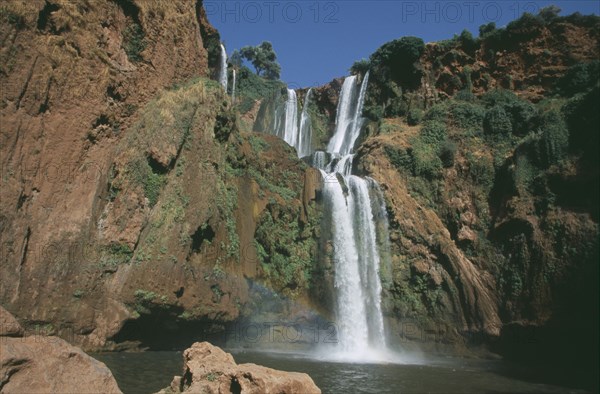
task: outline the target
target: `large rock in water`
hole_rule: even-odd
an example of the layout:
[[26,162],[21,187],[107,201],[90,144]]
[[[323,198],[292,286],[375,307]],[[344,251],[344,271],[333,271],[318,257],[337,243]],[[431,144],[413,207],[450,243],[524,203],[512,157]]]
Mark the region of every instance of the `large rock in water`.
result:
[[256,393],[322,393],[307,374],[301,373],[280,371],[253,364],[236,364],[231,354],[225,352],[221,349],[206,342],[194,344],[183,353],[184,359],[183,377],[175,376],[170,387],[162,392],[206,393],[243,393],[247,394]]
[[22,329],[13,316],[0,306],[0,321],[3,325],[0,337],[0,392],[5,393],[122,393],[109,369],[102,363],[85,354],[82,350],[71,345],[58,337],[35,336],[17,337],[22,334]]

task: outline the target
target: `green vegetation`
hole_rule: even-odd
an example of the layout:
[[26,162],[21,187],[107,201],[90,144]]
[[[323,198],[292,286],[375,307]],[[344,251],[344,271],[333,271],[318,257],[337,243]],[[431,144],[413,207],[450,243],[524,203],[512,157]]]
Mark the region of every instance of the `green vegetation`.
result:
[[457,145],[453,142],[449,140],[445,140],[440,147],[439,156],[441,160],[443,167],[448,168],[453,167],[456,154],[457,150]]
[[421,130],[420,135],[420,139],[427,144],[435,145],[436,146],[446,139],[447,135],[447,131],[446,127],[444,123],[437,121],[433,120],[425,122]]
[[458,128],[470,131],[478,131],[482,130],[485,113],[485,109],[478,103],[473,103],[461,101],[453,101],[449,107],[449,112],[452,125]]
[[[271,43],[266,40],[257,46],[247,46],[240,49],[239,53],[239,57],[247,59],[254,67],[257,76],[262,76],[267,79],[272,80],[278,80],[280,76],[281,68],[277,60],[276,54]],[[234,59],[238,65],[239,64],[238,55]]]
[[139,23],[131,22],[124,30],[122,34],[123,43],[123,47],[130,61],[135,62],[139,62],[143,60],[141,54],[145,49],[147,44],[146,44],[144,31]]
[[272,99],[278,95],[286,86],[283,82],[274,80],[265,79],[253,73],[247,67],[242,66],[239,71],[237,79],[237,90],[236,94],[239,99],[237,102],[237,107],[241,114],[246,113],[254,107],[256,101]]
[[316,241],[313,236],[315,230],[320,224],[320,215],[316,208],[311,205],[309,209],[309,221],[306,225],[300,222],[296,212],[288,207],[281,206],[277,207],[271,202],[264,213],[260,216],[255,235],[256,243],[255,243],[261,268],[265,277],[274,287],[285,294],[294,297],[310,287],[313,270],[314,254],[316,246]]
[[124,244],[117,243],[113,243],[101,249],[99,266],[103,269],[114,269],[121,264],[125,264],[130,262],[133,256],[133,252],[128,245]]
[[407,120],[407,124],[413,126],[417,125],[418,124],[422,121],[424,114],[423,110],[417,108],[413,108],[408,111]]
[[248,139],[249,142],[255,152],[262,152],[268,149],[269,145],[264,139],[257,135],[250,135]]
[[370,69],[371,65],[371,63],[369,59],[364,59],[354,62],[349,71],[353,75],[363,75]]
[[578,93],[583,92],[597,84],[600,79],[600,61],[596,60],[588,63],[579,63],[571,67],[556,83],[556,90],[560,95],[568,97],[572,96]]
[[483,124],[483,129],[486,134],[499,136],[504,135],[510,134],[512,130],[512,124],[509,116],[506,112],[502,106],[496,105],[486,111]]
[[165,308],[168,301],[168,296],[158,294],[154,292],[141,289],[137,289],[134,293],[135,302],[133,307],[136,312],[140,314],[150,314],[152,309],[157,307],[160,308]]

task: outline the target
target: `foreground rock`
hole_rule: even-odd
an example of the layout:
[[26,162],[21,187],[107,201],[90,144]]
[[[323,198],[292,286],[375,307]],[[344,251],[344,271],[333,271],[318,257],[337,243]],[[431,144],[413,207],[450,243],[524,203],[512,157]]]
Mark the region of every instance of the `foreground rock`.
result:
[[285,372],[276,370],[253,364],[236,364],[232,356],[221,349],[206,342],[194,344],[184,352],[184,370],[183,377],[175,376],[170,387],[161,392],[210,393],[321,393],[320,389],[316,386],[311,378],[305,373]]
[[0,321],[3,325],[0,340],[0,389],[2,393],[121,393],[113,376],[106,366],[60,338],[39,336],[17,337],[24,332],[13,316],[0,306]]
[[0,337],[7,336],[11,337],[15,337],[22,336],[23,332],[22,328],[15,318],[14,316],[13,316],[0,305]]

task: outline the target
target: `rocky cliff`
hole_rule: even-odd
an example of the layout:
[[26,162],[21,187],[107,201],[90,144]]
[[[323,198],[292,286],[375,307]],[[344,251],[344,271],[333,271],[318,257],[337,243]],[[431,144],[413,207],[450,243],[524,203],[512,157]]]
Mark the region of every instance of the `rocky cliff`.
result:
[[[594,106],[598,105],[600,21],[597,16],[574,16],[545,18],[527,14],[499,31],[483,25],[480,39],[464,33],[448,41],[426,44],[415,38],[403,38],[381,46],[367,62],[373,76],[364,113],[372,119],[367,131],[368,136],[358,150],[357,172],[375,178],[384,189],[390,218],[392,267],[383,279],[387,313],[395,336],[439,349],[464,344],[491,344],[492,349],[512,359],[564,367],[571,380],[585,380],[598,363],[591,348],[597,349],[598,320],[594,312],[598,307],[598,207],[599,163],[597,149],[597,130],[600,125]],[[365,61],[356,63],[352,69],[359,74],[366,69]]]
[[[181,1],[167,3],[123,0],[76,3],[68,1],[8,2],[1,7],[2,160],[1,239],[2,243],[1,302],[18,317],[28,333],[56,334],[87,348],[106,348],[122,342],[126,346],[175,346],[164,333],[182,331],[202,336],[237,318],[247,299],[247,280],[259,278],[290,298],[306,295],[311,269],[309,257],[315,241],[314,227],[319,215],[313,201],[319,178],[280,140],[240,134],[229,100],[216,83],[208,79],[218,33],[206,21],[201,2]],[[290,267],[273,258],[275,249],[285,257],[298,256]],[[258,252],[254,233],[264,240]],[[272,229],[284,232],[282,237],[273,239]]]

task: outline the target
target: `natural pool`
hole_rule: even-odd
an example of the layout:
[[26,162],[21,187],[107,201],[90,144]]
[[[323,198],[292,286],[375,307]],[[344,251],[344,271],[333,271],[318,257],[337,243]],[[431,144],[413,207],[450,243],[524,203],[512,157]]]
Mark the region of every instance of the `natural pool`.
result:
[[[505,365],[499,361],[491,361],[456,359],[433,359],[421,364],[368,364],[325,361],[295,354],[251,351],[231,351],[237,363],[254,363],[281,370],[303,372],[308,373],[324,393],[566,393],[580,393],[585,391],[522,380],[509,376]],[[142,393],[153,393],[169,385],[174,375],[181,375],[182,365],[182,353],[173,351],[153,351],[138,353],[111,353],[95,354],[94,357],[107,364],[125,394]]]

